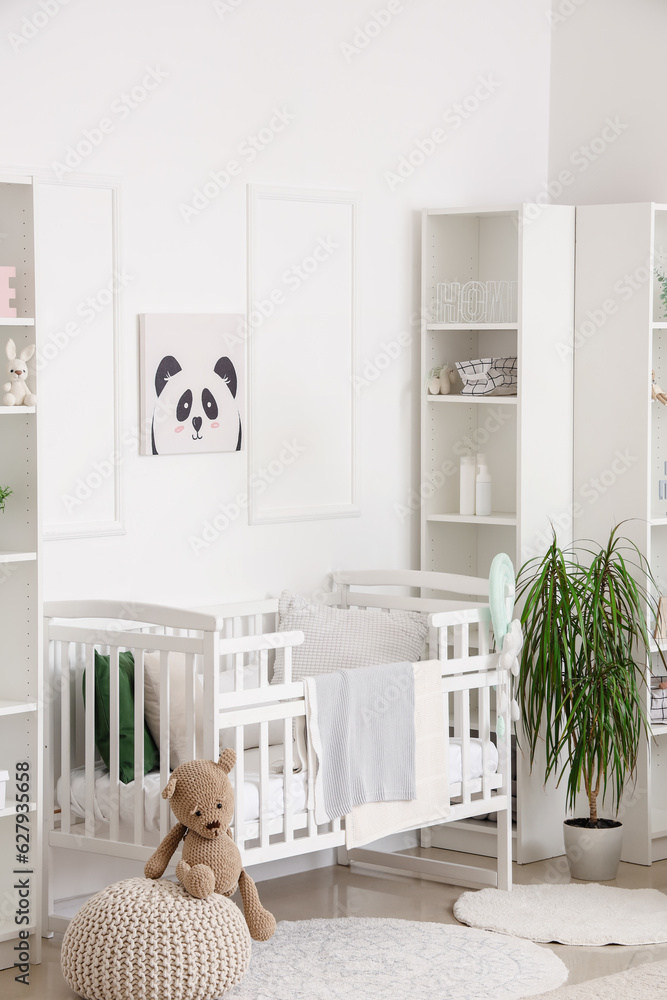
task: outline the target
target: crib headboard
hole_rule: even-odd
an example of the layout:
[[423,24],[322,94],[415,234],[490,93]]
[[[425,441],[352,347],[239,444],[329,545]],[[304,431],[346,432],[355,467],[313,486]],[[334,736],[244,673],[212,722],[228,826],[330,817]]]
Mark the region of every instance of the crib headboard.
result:
[[[342,607],[366,607],[391,608],[431,613],[462,610],[489,605],[489,579],[440,572],[409,570],[356,570],[335,572],[333,578],[336,588],[327,602]],[[414,596],[414,589],[422,591],[435,591],[438,596]],[[403,593],[388,594],[386,589],[401,591]]]

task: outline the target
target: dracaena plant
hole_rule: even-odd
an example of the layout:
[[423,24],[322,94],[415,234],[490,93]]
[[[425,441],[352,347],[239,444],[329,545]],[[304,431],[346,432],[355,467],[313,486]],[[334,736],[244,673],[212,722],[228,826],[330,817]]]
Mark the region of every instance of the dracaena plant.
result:
[[6,499],[11,495],[13,491],[7,487],[0,487],[0,511],[4,512]]
[[635,544],[620,534],[617,525],[604,546],[586,542],[561,551],[555,536],[545,555],[528,561],[518,573],[517,600],[524,601],[521,619],[525,636],[518,687],[524,733],[532,767],[538,746],[543,743],[546,751],[545,781],[553,774],[559,783],[566,779],[568,808],[574,809],[575,801],[583,786],[589,801],[589,825],[598,822],[598,797],[612,787],[612,801],[618,806],[626,781],[634,775],[642,740],[648,737],[650,730],[644,708],[644,677],[635,664],[650,658],[651,642],[648,623],[657,612],[656,584],[647,561]]

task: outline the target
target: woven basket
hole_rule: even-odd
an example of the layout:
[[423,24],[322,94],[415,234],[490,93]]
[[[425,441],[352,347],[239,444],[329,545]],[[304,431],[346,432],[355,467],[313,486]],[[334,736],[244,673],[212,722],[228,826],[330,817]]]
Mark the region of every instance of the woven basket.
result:
[[115,883],[90,898],[71,921],[64,936],[61,954],[61,970],[70,988],[87,1000],[212,1000],[238,983],[243,977],[250,961],[251,941],[243,915],[233,902],[217,893],[202,901],[190,896],[180,884],[143,878],[134,878]]

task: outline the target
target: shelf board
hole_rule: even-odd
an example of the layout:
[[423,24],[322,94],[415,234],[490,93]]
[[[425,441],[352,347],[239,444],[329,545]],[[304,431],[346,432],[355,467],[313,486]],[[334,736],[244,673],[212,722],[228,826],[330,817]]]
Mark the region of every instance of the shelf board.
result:
[[517,322],[511,323],[473,323],[461,324],[439,323],[431,323],[427,324],[427,330],[432,331],[472,331],[517,330],[519,326]]
[[667,321],[656,322],[652,323],[652,329],[657,330],[667,330]]
[[652,527],[661,526],[667,526],[667,517],[661,518],[650,518],[650,524]]
[[37,710],[37,703],[33,701],[22,700],[0,699],[0,717],[9,715],[33,712]]
[[480,403],[487,404],[512,405],[517,405],[518,395],[474,396],[464,395],[457,393],[452,393],[445,395],[427,394],[427,401],[434,403],[460,403],[468,405]]
[[492,514],[487,516],[479,515],[463,515],[459,513],[452,513],[427,515],[426,519],[427,521],[497,525],[505,525],[512,526],[517,524],[517,518],[515,513],[509,512],[492,512]]
[[652,736],[658,736],[667,735],[667,724],[651,724],[650,729]]
[[36,560],[37,556],[36,552],[14,551],[0,550],[0,564],[7,563],[32,561]]
[[4,415],[19,414],[17,415],[34,414],[36,411],[36,407],[18,406],[0,406],[0,415]]
[[0,326],[35,326],[35,319],[28,317],[0,317]]

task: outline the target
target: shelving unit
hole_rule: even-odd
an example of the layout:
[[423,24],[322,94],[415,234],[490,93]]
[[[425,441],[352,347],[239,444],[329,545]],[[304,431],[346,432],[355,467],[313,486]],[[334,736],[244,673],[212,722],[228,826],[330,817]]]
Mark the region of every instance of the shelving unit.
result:
[[[667,322],[659,296],[659,284],[654,278],[653,263],[667,267],[667,205],[651,203],[585,206],[577,209],[577,327],[582,335],[577,340],[575,364],[575,427],[586,427],[586,434],[578,434],[575,443],[575,497],[580,496],[582,512],[577,524],[578,534],[604,543],[612,526],[624,520],[623,533],[634,541],[648,560],[663,594],[667,596],[667,500],[660,500],[658,480],[667,479],[667,407],[651,400],[651,370],[655,370],[657,383],[667,384]],[[620,813],[625,827],[622,860],[646,865],[667,857],[667,725],[653,725],[651,743],[642,746],[636,784],[626,790]],[[667,651],[667,640],[653,644],[652,667],[657,673],[665,673],[658,650]],[[612,391],[613,405],[604,402],[604,388],[613,382],[620,392]],[[645,686],[646,709],[649,713],[649,689]],[[638,664],[645,671],[650,664]]]
[[[574,207],[545,205],[534,219],[528,205],[486,209],[427,209],[422,217],[421,462],[421,568],[485,577],[495,554],[506,551],[517,567],[548,547],[553,521],[562,543],[570,541],[572,518],[573,357],[571,348],[574,320]],[[562,854],[563,792],[545,791],[536,777],[528,781],[528,763],[519,755],[517,763],[517,824],[514,856],[521,864]],[[441,323],[436,313],[438,282],[517,282],[517,314],[509,322]],[[428,395],[425,385],[427,371],[438,365],[477,358],[518,357],[518,392],[516,396],[462,397],[460,379],[448,395]],[[465,452],[485,454],[492,479],[492,515],[470,516],[459,514],[459,461]],[[453,823],[433,832],[433,845],[494,855],[495,833],[492,824],[476,821],[474,831]]]
[[[35,408],[0,406],[0,484],[13,490],[0,517],[0,768],[10,771],[7,806],[0,811],[0,895],[4,901],[0,917],[0,969],[14,965],[18,931],[24,927],[15,924],[14,913],[18,905],[15,868],[30,879],[31,961],[40,961],[41,862],[41,747],[43,743],[41,703],[42,699],[40,553],[40,542],[37,456],[38,416]],[[0,180],[0,227],[6,236],[0,245],[0,263],[16,266],[16,318],[0,318],[0,359],[4,368],[6,340],[13,338],[19,349],[35,341],[34,207],[33,184],[27,177],[13,180]],[[19,863],[17,845],[16,764],[27,762],[30,787],[26,804],[30,814],[28,864]],[[29,382],[34,386],[34,371]]]

